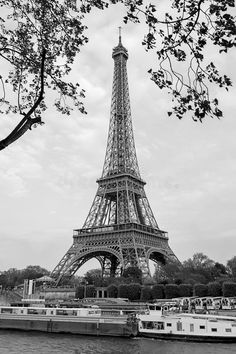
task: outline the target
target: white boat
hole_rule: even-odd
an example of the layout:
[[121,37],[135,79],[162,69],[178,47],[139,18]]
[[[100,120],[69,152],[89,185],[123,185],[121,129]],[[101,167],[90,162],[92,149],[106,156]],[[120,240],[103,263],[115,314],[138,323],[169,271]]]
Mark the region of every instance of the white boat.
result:
[[180,313],[176,313],[164,312],[163,309],[155,305],[150,305],[147,313],[138,315],[138,331],[140,336],[163,339],[170,339],[189,341],[223,342],[236,342],[236,317],[228,316],[204,314]]

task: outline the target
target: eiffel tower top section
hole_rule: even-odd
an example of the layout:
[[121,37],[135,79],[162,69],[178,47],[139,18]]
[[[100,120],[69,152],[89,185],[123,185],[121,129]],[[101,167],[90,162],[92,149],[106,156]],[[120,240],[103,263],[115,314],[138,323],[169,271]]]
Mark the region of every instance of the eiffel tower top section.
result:
[[119,43],[113,50],[112,57],[114,60],[114,69],[112,95],[110,121],[106,154],[102,175],[102,179],[109,177],[116,177],[119,175],[128,175],[137,178],[141,181],[135,148],[132,124],[130,103],[128,81],[126,64],[128,57],[128,50],[122,45],[121,36],[121,31],[119,34]]

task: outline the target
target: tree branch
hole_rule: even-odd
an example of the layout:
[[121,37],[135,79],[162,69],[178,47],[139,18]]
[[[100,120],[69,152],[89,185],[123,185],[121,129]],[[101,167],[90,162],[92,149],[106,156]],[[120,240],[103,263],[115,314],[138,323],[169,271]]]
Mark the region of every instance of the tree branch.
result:
[[31,116],[36,110],[42,101],[44,97],[44,79],[45,63],[46,51],[44,47],[42,50],[41,66],[40,71],[40,92],[38,97],[34,104],[24,116],[24,117],[12,131],[6,138],[0,141],[0,150],[4,149],[18,139],[29,130],[31,130],[32,126],[35,124],[42,124],[41,117],[31,118]]

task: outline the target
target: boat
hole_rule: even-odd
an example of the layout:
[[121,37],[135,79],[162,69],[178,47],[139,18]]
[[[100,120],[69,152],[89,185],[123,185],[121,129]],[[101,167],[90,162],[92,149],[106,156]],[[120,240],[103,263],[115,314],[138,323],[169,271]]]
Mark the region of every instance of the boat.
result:
[[125,315],[118,311],[112,315],[108,315],[102,314],[101,309],[97,307],[85,308],[73,308],[27,307],[0,306],[0,329],[9,329],[29,331],[38,331],[52,333],[67,333],[102,336],[114,336],[129,337],[137,335],[137,322],[134,316]]
[[146,313],[140,314],[138,316],[138,334],[139,336],[163,339],[190,341],[223,342],[236,342],[236,317],[219,315],[190,313],[164,312],[162,307],[152,304]]

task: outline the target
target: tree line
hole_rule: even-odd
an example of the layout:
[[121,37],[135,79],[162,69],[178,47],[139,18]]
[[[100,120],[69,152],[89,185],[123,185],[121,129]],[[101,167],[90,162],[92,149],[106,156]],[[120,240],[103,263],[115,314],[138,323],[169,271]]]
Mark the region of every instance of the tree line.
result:
[[0,271],[0,284],[3,289],[12,289],[15,287],[23,284],[25,279],[36,279],[41,277],[44,275],[49,275],[50,273],[48,270],[37,265],[30,265],[23,269],[21,269],[11,268],[5,271]]
[[[161,267],[156,265],[153,276],[149,278],[143,279],[141,270],[136,267],[129,267],[123,271],[122,276],[113,278],[106,277],[102,277],[102,273],[101,269],[93,269],[89,271],[82,277],[74,276],[69,279],[65,279],[62,285],[81,286],[86,286],[89,290],[89,286],[100,287],[108,287],[112,285],[117,286],[121,284],[139,284],[143,286],[148,286],[161,285],[165,286],[169,284],[174,284],[179,286],[185,284],[189,284],[192,288],[197,284],[205,285],[212,283],[218,283],[222,286],[223,283],[230,282],[236,282],[236,256],[233,257],[226,262],[226,265],[212,260],[207,256],[202,253],[195,253],[192,257],[180,264],[176,262],[169,262],[165,265]],[[5,271],[0,271],[0,285],[4,288],[13,288],[24,283],[24,279],[37,279],[44,275],[49,275],[50,271],[38,265],[30,265],[23,269],[11,268]]]
[[76,294],[76,298],[90,297],[94,297],[96,293],[96,287],[106,287],[108,297],[118,297],[127,298],[130,300],[137,300],[146,301],[154,299],[196,296],[202,297],[209,296],[236,296],[236,255],[227,261],[226,265],[212,260],[207,256],[202,253],[195,253],[192,258],[188,259],[181,264],[173,261],[168,263],[164,266],[160,267],[156,265],[154,275],[149,278],[143,279],[141,270],[136,267],[130,267],[126,269],[121,277],[111,278],[103,278],[100,269],[94,269],[87,272],[84,277],[81,284],[77,287]]
[[175,261],[169,261],[163,266],[155,265],[155,270],[153,276],[147,279],[142,279],[142,272],[136,267],[128,267],[123,273],[121,277],[111,278],[103,278],[102,273],[100,269],[92,269],[85,274],[84,279],[88,285],[103,286],[107,286],[113,283],[115,284],[136,282],[144,285],[148,285],[157,283],[164,284],[173,283],[178,285],[185,283],[194,285],[198,283],[207,284],[216,281],[220,282],[221,284],[226,281],[232,281],[236,280],[236,256],[233,257],[224,264],[214,261],[202,253],[195,253],[192,257],[186,260],[181,264]]
[[[143,285],[139,283],[132,283],[110,284],[107,288],[107,297],[112,298],[126,298],[132,301],[150,301],[158,299],[171,299],[181,297],[189,297],[193,296],[202,297],[210,296],[215,297],[221,296],[228,297],[236,297],[236,283],[228,281],[222,284],[216,281],[205,284],[179,284],[181,285],[173,284],[165,284]],[[85,297],[96,297],[96,287],[93,285],[84,286],[86,285],[81,285],[76,288],[76,298],[81,299]]]
[[221,283],[236,278],[236,258],[235,256],[228,260],[225,265],[219,262],[215,262],[203,253],[195,253],[192,258],[188,259],[181,264],[174,262],[168,262],[165,266],[161,268],[156,266],[154,277],[155,281],[162,281],[165,283],[188,283],[192,284],[201,283],[206,284],[213,281],[218,281]]

